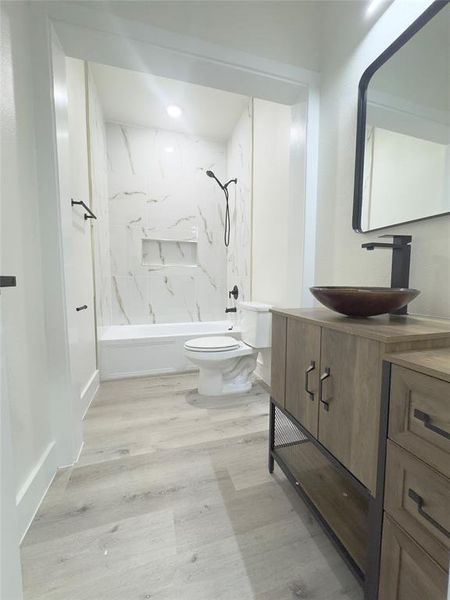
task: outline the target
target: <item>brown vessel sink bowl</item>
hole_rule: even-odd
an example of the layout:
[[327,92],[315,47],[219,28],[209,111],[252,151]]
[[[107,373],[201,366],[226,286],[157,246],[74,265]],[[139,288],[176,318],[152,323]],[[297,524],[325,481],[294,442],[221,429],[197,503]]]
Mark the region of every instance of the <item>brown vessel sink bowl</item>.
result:
[[363,287],[348,287],[330,286],[322,287],[311,287],[310,290],[314,297],[325,306],[330,309],[341,314],[354,317],[366,317],[389,313],[397,310],[409,303],[420,294],[420,290],[407,288]]

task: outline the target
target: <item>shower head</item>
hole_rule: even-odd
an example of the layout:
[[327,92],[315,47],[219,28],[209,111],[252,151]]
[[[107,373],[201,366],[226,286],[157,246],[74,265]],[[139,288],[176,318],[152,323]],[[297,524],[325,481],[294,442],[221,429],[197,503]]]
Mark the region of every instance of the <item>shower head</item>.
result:
[[213,171],[209,170],[207,170],[206,173],[207,176],[216,180],[216,181],[222,190],[226,189],[215,175]]
[[231,182],[237,184],[237,178],[229,180],[226,184],[222,184],[219,180],[211,170],[206,170],[206,175],[211,178],[215,179],[218,184],[224,193],[225,197],[226,204],[225,215],[224,238],[224,242],[226,247],[228,247],[230,242],[230,230],[231,224],[230,220],[229,199],[229,194],[228,187]]
[[221,188],[222,190],[226,190],[229,184],[233,183],[237,184],[237,178],[229,180],[226,184],[222,184],[219,179],[215,176],[214,172],[210,170],[207,170],[206,173],[207,176],[216,180],[216,181]]

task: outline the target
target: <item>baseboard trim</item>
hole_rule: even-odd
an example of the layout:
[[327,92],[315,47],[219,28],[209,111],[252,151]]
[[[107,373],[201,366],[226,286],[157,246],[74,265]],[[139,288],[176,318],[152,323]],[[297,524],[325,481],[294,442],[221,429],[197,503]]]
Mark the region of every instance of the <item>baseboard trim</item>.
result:
[[81,394],[82,420],[83,420],[98,390],[100,383],[100,374],[98,368],[93,374],[84,389]]
[[149,370],[134,372],[123,372],[111,373],[106,375],[102,373],[101,380],[106,381],[119,379],[134,378],[144,377],[154,375],[163,374],[176,373],[176,370],[172,368],[166,368],[164,369],[157,369]]
[[54,440],[47,447],[42,454],[39,460],[16,495],[17,516],[20,544],[22,542],[53,480],[57,470],[56,449]]
[[118,379],[135,378],[159,375],[182,373],[194,372],[198,369],[191,369],[181,370],[173,368],[160,368],[162,369],[157,369],[134,372],[122,372],[105,374],[101,374],[101,381],[109,381]]

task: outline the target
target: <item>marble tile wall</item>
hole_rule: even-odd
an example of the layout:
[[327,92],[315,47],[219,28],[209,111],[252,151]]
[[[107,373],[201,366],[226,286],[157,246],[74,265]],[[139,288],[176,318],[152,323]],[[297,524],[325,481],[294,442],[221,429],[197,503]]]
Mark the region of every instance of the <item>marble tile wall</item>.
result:
[[91,207],[97,218],[93,226],[93,243],[97,326],[101,333],[101,328],[106,327],[112,324],[111,264],[110,257],[110,241],[108,185],[106,137],[103,113],[96,90],[94,80],[89,68],[88,71],[88,119],[90,162]]
[[252,109],[253,102],[250,98],[248,106],[239,119],[227,144],[227,179],[238,178],[238,185],[230,187],[231,228],[230,243],[227,254],[227,286],[230,290],[236,284],[239,289],[239,300],[248,302],[251,298],[251,234],[252,212],[252,153],[253,124]]
[[[222,320],[227,299],[227,266],[223,235],[224,202],[222,193],[215,182],[206,176],[205,171],[211,168],[220,179],[227,176],[226,144],[180,133],[108,123],[106,129],[108,161],[109,219],[110,228],[112,295],[112,324],[135,324]],[[195,265],[190,257],[184,256],[187,242],[196,243]],[[155,244],[145,240],[163,240],[161,244],[155,243],[159,253],[152,265]],[[176,252],[181,253],[177,265]]]

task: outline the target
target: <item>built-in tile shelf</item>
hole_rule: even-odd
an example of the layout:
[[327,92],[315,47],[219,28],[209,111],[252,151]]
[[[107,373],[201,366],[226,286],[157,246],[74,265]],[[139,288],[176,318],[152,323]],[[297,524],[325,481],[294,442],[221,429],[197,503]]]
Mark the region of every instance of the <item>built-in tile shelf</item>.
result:
[[146,238],[142,240],[142,265],[153,267],[170,267],[175,266],[194,267],[198,266],[197,258],[198,254],[197,249],[198,244],[196,240],[151,239]]

